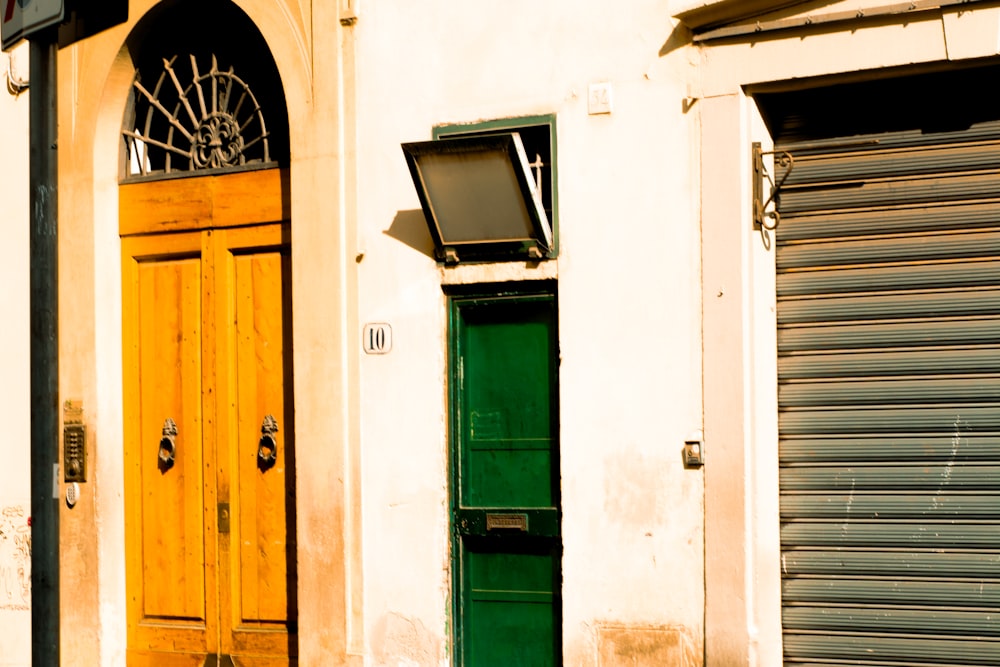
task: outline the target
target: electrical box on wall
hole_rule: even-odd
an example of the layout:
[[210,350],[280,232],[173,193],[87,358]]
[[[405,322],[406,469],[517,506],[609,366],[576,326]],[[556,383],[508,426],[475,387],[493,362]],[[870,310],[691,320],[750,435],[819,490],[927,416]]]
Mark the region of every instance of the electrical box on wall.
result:
[[64,481],[68,483],[86,481],[86,428],[83,422],[83,411],[81,401],[67,401],[64,405],[63,456]]
[[691,434],[685,439],[683,452],[685,468],[697,468],[703,466],[705,462],[704,455],[704,438],[701,430]]

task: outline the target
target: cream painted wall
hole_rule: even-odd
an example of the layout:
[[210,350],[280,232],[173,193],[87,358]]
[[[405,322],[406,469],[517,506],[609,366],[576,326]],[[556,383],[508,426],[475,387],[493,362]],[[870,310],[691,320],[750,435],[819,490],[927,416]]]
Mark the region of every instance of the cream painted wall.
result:
[[[358,243],[359,320],[392,324],[395,349],[387,356],[361,356],[361,437],[364,558],[365,647],[372,665],[446,664],[450,656],[446,369],[446,311],[441,282],[490,279],[491,270],[440,270],[428,255],[429,238],[419,251],[385,233],[419,218],[419,205],[398,144],[430,138],[433,125],[549,113],[557,115],[560,257],[542,267],[504,270],[502,280],[558,276],[560,341],[563,534],[563,639],[567,665],[606,665],[611,646],[650,643],[659,654],[632,655],[626,647],[619,660],[668,658],[675,665],[700,664],[702,648],[702,471],[683,469],[680,453],[684,437],[701,427],[699,234],[695,207],[697,111],[683,104],[696,65],[687,49],[661,55],[674,27],[663,2],[632,2],[627,13],[608,3],[515,1],[487,16],[479,5],[439,1],[422,3],[390,2],[362,4],[354,31],[357,45]],[[611,115],[588,115],[587,84],[605,81],[612,86],[614,107]]]
[[[779,657],[773,260],[748,222],[748,142],[769,139],[744,85],[946,59],[995,53],[996,13],[971,24],[965,15],[929,14],[904,24],[795,36],[767,35],[742,43],[695,46],[671,15],[691,1],[634,0],[625,11],[608,2],[509,0],[502,13],[446,0],[318,3],[301,0],[237,0],[269,41],[286,88],[292,139],[291,185],[299,512],[300,650],[304,665],[436,666],[451,663],[448,486],[446,302],[441,284],[556,278],[559,296],[563,534],[563,637],[566,665],[594,667],[623,664],[772,665]],[[64,394],[84,400],[95,439],[93,475],[79,506],[61,519],[81,604],[63,611],[65,662],[83,667],[124,664],[120,283],[117,230],[117,156],[122,108],[131,73],[124,37],[154,0],[133,0],[129,23],[60,53],[61,211],[72,211],[61,261],[73,279],[63,287],[61,316],[80,325],[62,338]],[[434,125],[554,113],[558,145],[560,256],[535,268],[522,265],[441,268],[433,259],[399,143],[429,139]],[[359,336],[366,321],[391,324],[394,348],[387,356],[364,355]],[[686,470],[680,461],[684,438],[705,427],[707,468]],[[613,113],[589,115],[586,90],[592,82],[607,82],[613,90]],[[3,97],[0,115],[27,106]],[[358,20],[341,24],[348,4]]]
[[28,138],[28,111],[29,95],[27,91],[16,94],[8,90],[8,75],[15,81],[28,80],[28,45],[24,43],[9,53],[0,54],[0,77],[5,85],[0,88],[0,153],[3,157],[0,182],[0,225],[6,250],[4,261],[0,267],[0,312],[4,313],[5,324],[0,329],[0,347],[8,352],[0,378],[0,422],[3,426],[4,440],[0,448],[4,463],[0,468],[0,629],[0,667],[25,667],[31,663],[31,632],[30,591],[26,593],[21,583],[23,577],[30,576],[30,562],[26,563],[16,541],[24,538],[30,509],[30,444],[29,271],[28,248],[29,227]]

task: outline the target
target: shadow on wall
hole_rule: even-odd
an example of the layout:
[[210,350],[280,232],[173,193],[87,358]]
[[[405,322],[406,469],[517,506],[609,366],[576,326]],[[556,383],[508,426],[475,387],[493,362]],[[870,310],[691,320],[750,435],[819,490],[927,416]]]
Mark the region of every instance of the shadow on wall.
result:
[[693,34],[691,30],[682,23],[677,23],[674,27],[664,44],[660,47],[659,56],[664,57],[672,52],[693,42]]
[[389,228],[382,233],[397,240],[432,259],[435,259],[435,247],[422,210],[404,210],[398,211]]

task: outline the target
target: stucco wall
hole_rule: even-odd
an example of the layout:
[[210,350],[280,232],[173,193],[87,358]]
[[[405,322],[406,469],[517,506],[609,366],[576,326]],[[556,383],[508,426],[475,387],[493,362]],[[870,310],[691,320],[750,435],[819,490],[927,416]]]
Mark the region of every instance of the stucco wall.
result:
[[0,346],[7,351],[0,376],[0,422],[3,426],[3,442],[0,447],[3,463],[0,467],[0,629],[0,664],[4,667],[25,667],[31,663],[30,634],[31,630],[30,593],[22,584],[30,574],[30,559],[26,559],[24,550],[30,505],[30,445],[29,272],[28,249],[29,225],[28,210],[28,92],[15,93],[8,90],[8,72],[18,81],[28,80],[28,44],[22,44],[10,54],[0,54],[0,77],[4,84],[0,89],[0,152],[3,156],[3,165],[0,169],[0,225],[6,257],[0,265],[0,310],[4,315],[4,323],[0,330]]
[[[358,186],[359,321],[391,323],[395,347],[389,355],[361,357],[361,437],[364,558],[365,644],[372,665],[435,664],[449,660],[449,577],[447,493],[446,313],[442,282],[487,281],[500,274],[487,269],[440,269],[429,256],[430,238],[412,248],[392,234],[421,217],[399,143],[430,139],[433,125],[542,114],[556,115],[560,252],[549,266],[504,270],[502,279],[558,276],[563,529],[563,635],[566,664],[700,664],[702,623],[702,472],[683,469],[680,452],[684,437],[701,427],[699,233],[695,207],[697,110],[684,101],[694,69],[690,50],[666,52],[673,25],[663,2],[632,2],[627,12],[607,3],[521,1],[489,14],[469,3],[370,3],[362,5],[356,27]],[[614,97],[611,115],[588,115],[588,83],[609,82]]]
[[[775,390],[773,258],[749,223],[749,143],[769,139],[744,85],[996,54],[1000,25],[995,10],[924,15],[905,24],[761,36],[696,47],[671,15],[682,3],[636,0],[626,10],[608,2],[510,0],[502,10],[446,0],[323,3],[238,0],[269,43],[286,89],[292,144],[291,186],[298,498],[300,649],[302,664],[437,665],[451,662],[446,302],[442,284],[549,278],[558,280],[563,562],[563,640],[566,665],[651,665],[770,665],[780,658]],[[156,2],[132,1],[129,23],[60,53],[60,209],[64,222],[62,320],[75,323],[61,338],[63,398],[82,399],[92,434],[93,477],[76,508],[63,512],[64,576],[72,579],[74,604],[62,610],[65,665],[119,665],[124,663],[120,264],[117,231],[117,150],[131,67],[124,44],[129,30]],[[399,143],[429,139],[434,125],[554,113],[557,143],[560,256],[543,264],[444,268],[435,263]],[[5,343],[27,349],[27,262],[3,267],[25,289],[2,292],[25,325],[4,329]],[[10,442],[27,442],[27,396],[22,383],[3,382],[2,417],[15,426]],[[367,321],[391,324],[394,349],[387,355],[364,355],[359,334]],[[707,468],[684,469],[680,453],[685,436],[705,428]],[[606,81],[613,93],[612,114],[588,113],[588,85]],[[14,112],[26,127],[26,97],[0,102],[0,122]],[[2,491],[28,496],[24,472],[0,480]],[[27,245],[27,229],[4,223],[15,247]],[[5,201],[8,187],[26,193],[26,173],[3,181]],[[27,355],[12,355],[14,373],[27,376]],[[26,134],[16,132],[2,141],[20,142],[26,156]],[[358,21],[341,24],[349,7]]]

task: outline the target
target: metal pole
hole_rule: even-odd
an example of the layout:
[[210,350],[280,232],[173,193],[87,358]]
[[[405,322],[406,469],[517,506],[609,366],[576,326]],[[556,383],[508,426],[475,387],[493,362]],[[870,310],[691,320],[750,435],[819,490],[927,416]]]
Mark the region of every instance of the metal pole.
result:
[[59,651],[60,646],[58,451],[59,444],[58,327],[57,146],[57,45],[53,34],[42,34],[30,41],[30,76],[31,86],[29,103],[30,133],[30,271],[31,403],[31,512],[32,664],[36,667],[55,667],[60,664]]

